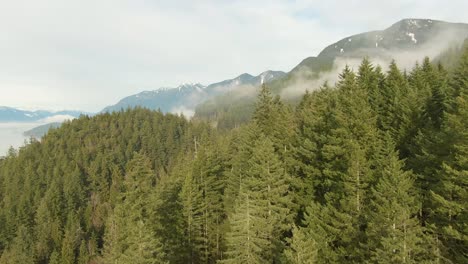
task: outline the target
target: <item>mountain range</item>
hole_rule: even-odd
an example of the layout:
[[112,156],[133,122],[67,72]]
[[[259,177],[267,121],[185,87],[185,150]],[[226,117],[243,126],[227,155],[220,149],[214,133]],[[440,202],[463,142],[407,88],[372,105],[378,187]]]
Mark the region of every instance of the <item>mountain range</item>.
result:
[[[293,101],[303,95],[305,91],[319,88],[325,82],[333,83],[341,70],[347,65],[356,70],[363,58],[368,57],[374,64],[378,64],[385,69],[391,60],[395,60],[400,68],[409,70],[413,67],[415,62],[420,61],[426,56],[432,59],[436,59],[444,53],[452,49],[458,50],[468,37],[468,24],[446,22],[429,19],[404,19],[383,30],[379,30],[362,33],[346,37],[324,48],[317,56],[309,57],[303,60],[282,78],[272,81],[269,85],[273,92],[280,95],[284,99]],[[222,122],[230,123],[226,127],[236,126],[248,120],[253,108],[254,96],[238,96],[234,94],[227,94],[215,97],[197,106],[194,117],[199,119],[216,122],[217,127]]]
[[[434,58],[452,46],[461,45],[464,39],[468,37],[468,24],[447,22],[429,19],[404,19],[383,30],[377,30],[358,34],[346,37],[328,46],[316,56],[307,58],[302,61],[288,73],[280,71],[267,71],[255,76],[245,73],[234,78],[205,86],[199,83],[183,84],[175,88],[161,88],[151,91],[146,91],[123,98],[114,105],[106,107],[101,112],[110,112],[138,106],[165,112],[181,113],[190,117],[195,113],[196,117],[218,116],[217,111],[230,111],[226,105],[234,106],[238,112],[240,102],[245,103],[248,97],[254,95],[254,91],[263,83],[268,83],[276,93],[305,80],[319,79],[322,73],[341,69],[344,65],[338,65],[340,60],[347,64],[351,64],[353,59],[358,63],[364,56],[380,63],[387,63],[394,58],[402,66],[413,65],[415,61],[420,60],[425,56]],[[297,96],[301,95],[306,90],[301,88]]]
[[72,111],[68,110],[60,111],[49,111],[43,110],[31,111],[15,108],[3,106],[0,106],[0,122],[36,122],[40,121],[47,122],[52,122],[56,120],[72,119],[78,117],[82,114],[86,114],[85,112],[79,111]]
[[171,112],[182,113],[190,116],[196,106],[215,96],[223,94],[230,91],[235,88],[242,87],[245,89],[251,89],[258,86],[263,83],[267,83],[284,77],[286,73],[279,71],[266,71],[257,76],[254,76],[247,73],[242,74],[234,78],[211,84],[207,86],[197,83],[189,83],[183,84],[175,88],[161,88],[151,91],[146,91],[133,95],[124,98],[114,105],[104,108],[101,112],[108,112],[117,111],[128,108],[139,106],[155,110],[160,110],[163,112]]
[[[280,71],[266,71],[256,76],[245,73],[234,78],[211,84],[206,86],[198,83],[188,83],[175,87],[165,87],[149,91],[144,91],[124,98],[115,104],[104,108],[101,112],[110,112],[139,106],[164,112],[182,113],[187,116],[197,115],[202,118],[206,116],[218,116],[217,111],[230,111],[226,104],[233,105],[240,104],[235,100],[240,100],[245,103],[246,97],[232,96],[237,93],[252,95],[256,88],[263,83],[268,83],[272,90],[278,93],[305,80],[319,79],[322,73],[340,69],[344,65],[337,66],[337,62],[342,60],[348,63],[353,59],[360,60],[366,56],[376,61],[385,63],[395,58],[400,64],[407,60],[410,66],[417,60],[421,60],[423,56],[436,57],[452,45],[460,45],[468,36],[468,24],[446,22],[428,19],[403,19],[386,29],[367,32],[346,37],[328,46],[316,56],[306,58],[302,61],[288,73]],[[28,111],[6,107],[0,107],[0,122],[32,122],[58,116],[78,117],[83,112],[77,111],[62,111],[58,112],[42,111]],[[300,93],[306,90],[301,88]]]

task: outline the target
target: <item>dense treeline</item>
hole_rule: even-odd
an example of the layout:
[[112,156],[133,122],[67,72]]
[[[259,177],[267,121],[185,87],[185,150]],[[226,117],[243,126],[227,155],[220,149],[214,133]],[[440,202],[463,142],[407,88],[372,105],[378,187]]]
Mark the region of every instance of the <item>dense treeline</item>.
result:
[[51,131],[41,142],[34,141],[0,161],[0,263],[302,263],[468,263],[468,195],[468,47],[456,66],[449,70],[426,59],[408,72],[402,72],[393,61],[386,72],[365,59],[357,71],[345,67],[335,88],[325,85],[320,89],[306,94],[294,109],[272,95],[266,86],[261,88],[251,121],[240,127],[222,133],[202,122],[188,121],[181,117],[140,109],[77,119]]

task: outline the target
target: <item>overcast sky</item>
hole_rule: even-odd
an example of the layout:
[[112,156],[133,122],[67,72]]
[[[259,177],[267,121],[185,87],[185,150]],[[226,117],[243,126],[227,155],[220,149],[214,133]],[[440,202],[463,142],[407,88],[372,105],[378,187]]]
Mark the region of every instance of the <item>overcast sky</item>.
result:
[[409,1],[387,1],[369,0],[365,1],[309,0],[254,0],[246,1],[224,0],[166,0],[133,0],[129,1],[107,0],[0,0],[0,105],[33,109],[76,109],[88,111],[99,111],[107,105],[116,103],[120,98],[146,90],[151,90],[161,87],[174,87],[183,82],[197,82],[207,84],[235,77],[245,72],[257,75],[267,69],[289,71],[304,58],[316,55],[326,46],[344,37],[366,31],[386,28],[403,18],[427,18],[467,23],[468,0],[437,1],[433,0]]

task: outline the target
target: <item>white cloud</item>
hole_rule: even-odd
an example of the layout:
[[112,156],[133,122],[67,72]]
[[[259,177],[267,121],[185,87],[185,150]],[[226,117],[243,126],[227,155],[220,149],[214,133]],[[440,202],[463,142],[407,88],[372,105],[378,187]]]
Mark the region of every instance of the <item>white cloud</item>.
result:
[[348,35],[375,29],[382,29],[403,18],[410,17],[425,17],[456,22],[468,22],[465,12],[468,8],[468,2],[459,0],[445,1],[359,1],[277,0],[241,1],[213,0],[187,1],[122,1],[100,0],[64,1],[58,0],[30,1],[20,0],[10,1],[0,0],[0,105],[62,109],[76,108],[89,111],[97,111],[108,105],[113,104],[123,97],[144,90],[149,90],[164,86],[175,86],[183,82],[199,82],[207,84],[236,76],[244,72],[256,74],[268,69],[288,71],[306,57],[315,55],[327,45]]
[[57,123],[61,123],[67,120],[72,120],[76,118],[74,116],[66,115],[55,115],[53,116],[52,116],[39,120],[38,123],[43,123],[45,124],[59,122]]
[[187,118],[192,118],[195,113],[195,111],[184,106],[179,106],[170,110],[170,112],[176,114],[183,115]]

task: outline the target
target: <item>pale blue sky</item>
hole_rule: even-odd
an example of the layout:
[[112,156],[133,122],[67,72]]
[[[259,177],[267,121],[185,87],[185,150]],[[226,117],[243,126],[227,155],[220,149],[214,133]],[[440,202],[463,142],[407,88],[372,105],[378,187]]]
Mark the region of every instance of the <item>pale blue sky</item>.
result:
[[84,0],[76,1],[54,0],[31,1],[19,0],[12,1],[0,0],[0,104],[14,107],[56,109],[70,108],[88,111],[97,111],[127,95],[164,86],[175,86],[184,82],[198,82],[207,84],[236,76],[246,71],[254,75],[269,69],[288,71],[306,57],[316,55],[328,44],[350,35],[366,31],[385,28],[401,19],[410,17],[438,19],[453,22],[468,22],[468,1],[462,0],[438,1],[433,0],[413,1],[385,1],[287,0],[231,1],[223,0],[161,1],[137,0],[129,1],[107,0]]

